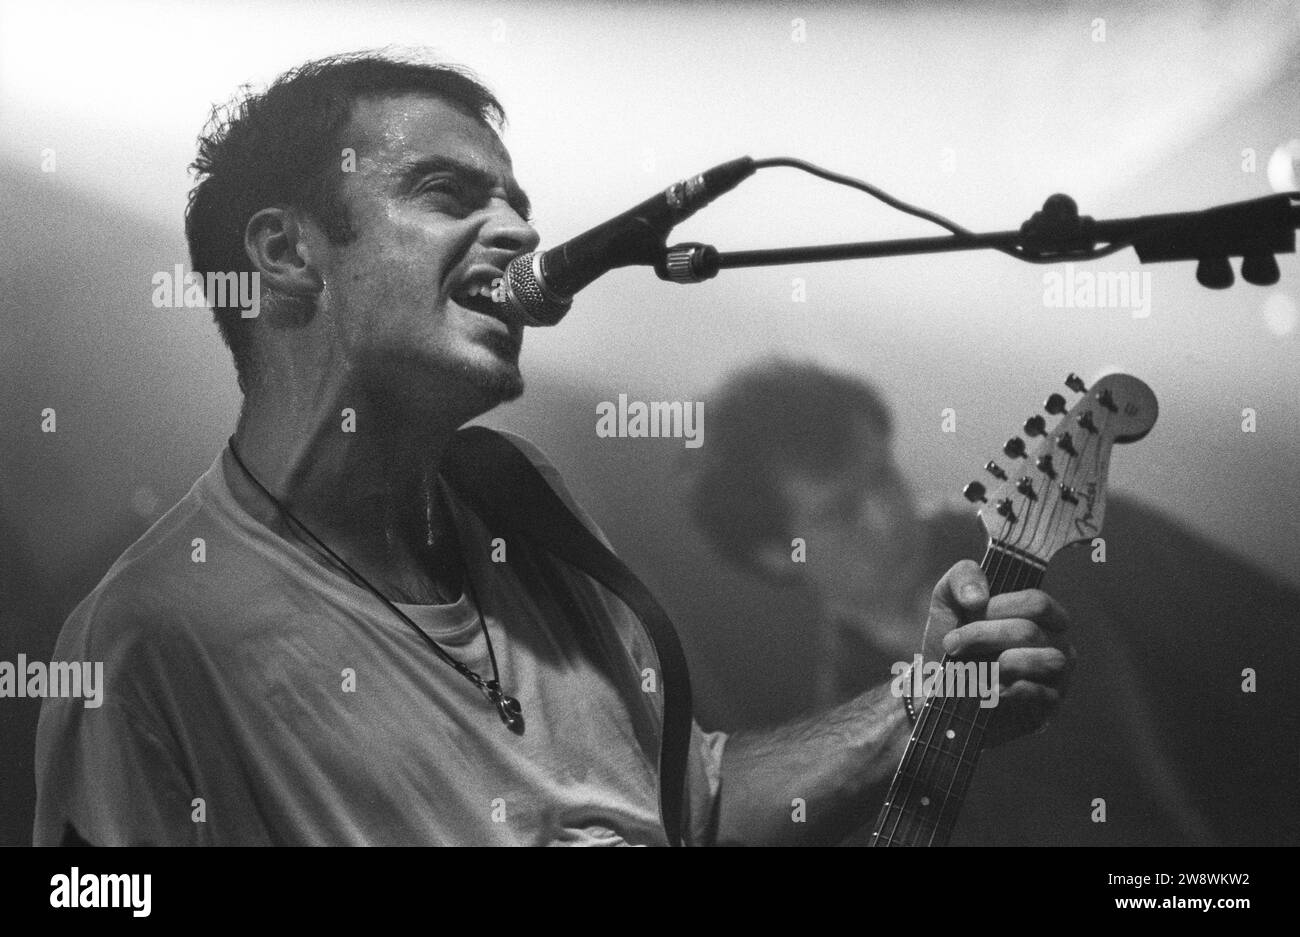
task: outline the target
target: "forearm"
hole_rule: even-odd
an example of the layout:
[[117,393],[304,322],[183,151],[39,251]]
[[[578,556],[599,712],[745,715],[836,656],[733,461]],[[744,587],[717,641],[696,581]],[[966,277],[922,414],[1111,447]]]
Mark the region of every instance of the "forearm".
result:
[[723,752],[718,843],[725,844],[782,845],[836,843],[877,815],[892,776],[903,754],[910,728],[902,702],[885,684],[831,710],[770,730],[732,733]]

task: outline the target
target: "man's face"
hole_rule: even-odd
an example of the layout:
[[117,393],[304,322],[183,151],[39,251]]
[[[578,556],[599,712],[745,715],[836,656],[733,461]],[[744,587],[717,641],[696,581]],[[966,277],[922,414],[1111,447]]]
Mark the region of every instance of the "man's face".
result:
[[357,237],[345,245],[330,245],[320,269],[324,282],[321,307],[328,312],[335,352],[363,384],[383,387],[419,406],[488,408],[523,393],[519,362],[523,324],[486,296],[491,284],[513,257],[536,248],[539,238],[527,220],[529,203],[513,177],[509,155],[493,130],[460,109],[432,96],[408,95],[358,101],[343,140],[356,151],[356,172],[341,172],[340,195]]
[[852,431],[853,441],[844,464],[825,478],[799,472],[788,475],[784,485],[791,533],[804,537],[808,545],[808,560],[802,572],[832,608],[861,610],[876,605],[887,605],[907,598],[917,571],[918,519],[913,497],[893,462],[887,437],[866,420],[857,420]]

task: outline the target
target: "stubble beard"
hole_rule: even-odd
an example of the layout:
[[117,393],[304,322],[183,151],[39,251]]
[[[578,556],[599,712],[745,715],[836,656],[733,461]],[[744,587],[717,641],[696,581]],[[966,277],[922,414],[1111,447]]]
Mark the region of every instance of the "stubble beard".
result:
[[513,337],[494,336],[490,340],[491,350],[496,360],[491,366],[479,366],[467,364],[464,376],[468,383],[483,394],[491,408],[517,399],[523,395],[524,385],[519,360],[521,343]]
[[517,399],[522,396],[524,389],[524,382],[517,362],[512,362],[488,372],[480,368],[468,368],[466,378],[469,383],[482,393],[490,409]]

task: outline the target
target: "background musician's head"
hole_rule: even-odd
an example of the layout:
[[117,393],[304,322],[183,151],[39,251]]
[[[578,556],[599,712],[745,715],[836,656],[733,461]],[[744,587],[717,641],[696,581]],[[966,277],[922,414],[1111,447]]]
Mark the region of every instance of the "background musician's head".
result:
[[[690,494],[693,518],[714,546],[729,559],[770,580],[799,584],[813,592],[827,620],[861,622],[862,637],[882,651],[905,652],[915,648],[920,624],[914,613],[917,589],[929,571],[922,561],[925,537],[914,495],[892,458],[892,417],[878,392],[867,381],[804,361],[774,360],[750,366],[730,376],[709,398],[712,434]],[[806,543],[806,558],[797,560],[795,537]]]

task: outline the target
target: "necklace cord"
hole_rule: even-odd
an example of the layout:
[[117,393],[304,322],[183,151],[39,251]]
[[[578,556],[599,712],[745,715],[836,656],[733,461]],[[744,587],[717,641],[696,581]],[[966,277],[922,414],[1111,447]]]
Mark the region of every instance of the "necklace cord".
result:
[[281,500],[275,497],[247,466],[239,454],[233,436],[227,441],[232,456],[243,472],[288,521],[310,537],[313,542],[411,628],[435,653],[442,660],[454,669],[480,690],[493,703],[497,705],[506,724],[514,729],[502,707],[503,703],[513,704],[513,711],[520,709],[517,700],[503,694],[500,688],[500,676],[496,657],[483,613],[473,586],[468,563],[464,563],[464,586],[477,614],[486,645],[493,675],[492,681],[486,681],[476,672],[463,663],[455,659],[365,577],[334,551],[305,524],[297,518]]

